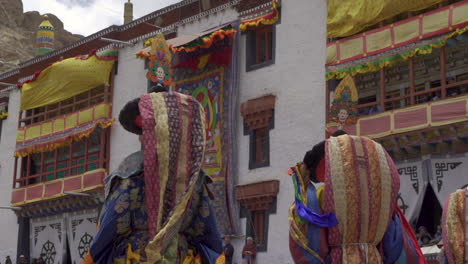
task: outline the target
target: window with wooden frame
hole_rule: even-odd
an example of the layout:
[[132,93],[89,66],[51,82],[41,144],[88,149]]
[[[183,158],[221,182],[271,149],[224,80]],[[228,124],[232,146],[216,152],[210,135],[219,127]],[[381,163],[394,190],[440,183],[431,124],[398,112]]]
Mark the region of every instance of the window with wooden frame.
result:
[[[415,103],[417,104],[424,103],[428,101],[427,99],[427,95],[425,94],[421,95],[419,95],[415,96]],[[414,89],[416,93],[417,92],[418,92],[426,90],[425,85],[423,82],[422,84],[416,85]]]
[[[20,170],[15,169],[14,188],[35,184],[80,174],[100,168],[108,168],[110,140],[110,130],[98,127],[88,137],[84,137],[79,141],[73,141],[71,144],[46,152],[35,153],[21,158],[17,158],[15,167],[20,166]],[[57,103],[21,112],[20,115],[19,125],[21,127],[49,120],[64,115],[76,112],[101,103],[111,101],[111,86],[107,85],[103,85]]]
[[[386,102],[385,105],[385,109],[386,111],[389,110],[397,109],[401,107],[400,102],[401,101],[392,101],[390,102]],[[386,92],[386,96],[384,97],[387,99],[395,98],[400,96],[400,90],[398,89],[399,90],[390,91]]]
[[244,135],[249,135],[249,169],[254,169],[269,166],[270,164],[270,142],[269,131],[274,128],[274,112],[275,96],[267,96],[250,100],[241,105],[241,113],[244,118]]
[[241,207],[241,218],[244,217],[246,218],[246,236],[253,238],[257,246],[257,251],[262,252],[267,251],[268,241],[269,215],[276,213],[276,198],[274,198],[268,208],[264,210],[260,210],[250,211],[245,207]]
[[264,25],[256,28],[247,32],[246,59],[246,70],[250,71],[273,64],[275,60],[275,25]]
[[103,85],[93,89],[57,103],[41,107],[20,112],[19,127],[41,122],[54,118],[58,116],[67,114],[75,112],[98,104],[102,102],[111,102],[111,86],[107,85]]
[[273,128],[273,124],[268,127],[265,127],[256,129],[247,133],[251,134],[250,135],[249,168],[253,169],[256,168],[269,166],[269,154],[270,150],[269,143],[269,130]]
[[109,157],[107,150],[109,143],[109,130],[98,128],[88,137],[84,137],[81,141],[73,142],[71,145],[59,148],[51,151],[32,154],[25,157],[21,158],[21,170],[20,177],[15,180],[15,188],[21,187],[71,176],[77,175],[100,168],[107,168]]
[[270,180],[244,185],[235,186],[235,199],[240,202],[241,211],[240,214],[240,218],[246,217],[246,236],[253,238],[257,247],[257,251],[267,251],[269,223],[269,218],[271,214],[276,214],[276,198],[279,191],[279,180]]

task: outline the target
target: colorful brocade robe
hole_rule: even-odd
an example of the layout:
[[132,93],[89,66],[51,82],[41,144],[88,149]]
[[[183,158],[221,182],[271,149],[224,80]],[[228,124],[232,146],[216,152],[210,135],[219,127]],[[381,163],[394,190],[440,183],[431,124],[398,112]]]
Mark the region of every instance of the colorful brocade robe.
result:
[[464,264],[468,263],[468,188],[460,190],[450,194],[445,203],[442,220],[443,248],[443,253],[439,262],[443,264]]
[[403,214],[396,204],[396,195],[399,189],[399,176],[391,158],[379,144],[367,138],[344,135],[337,137],[332,137],[325,142],[325,184],[318,188],[309,181],[308,175],[302,175],[298,166],[291,168],[290,172],[295,188],[295,201],[289,210],[290,230],[290,251],[296,264],[306,264],[330,263],[334,264],[349,263],[383,263],[387,264],[426,263],[412,230]]
[[[142,156],[141,152],[136,152],[126,158],[117,171],[109,175],[106,179],[106,199],[100,220],[99,230],[91,246],[89,254],[85,259],[84,263],[121,264],[143,264],[148,263],[145,249],[150,240],[148,229],[148,217],[145,202],[145,180],[143,176]],[[205,184],[205,174],[201,171],[190,206],[186,213],[178,233],[164,252],[163,257],[158,263],[177,263],[192,264],[199,263],[214,264],[222,251],[222,241],[215,222],[215,218]]]

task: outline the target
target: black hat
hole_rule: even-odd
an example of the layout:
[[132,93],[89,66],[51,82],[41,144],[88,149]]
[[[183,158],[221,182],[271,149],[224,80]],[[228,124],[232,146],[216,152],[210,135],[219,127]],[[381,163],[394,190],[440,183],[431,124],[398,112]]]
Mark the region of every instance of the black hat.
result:
[[141,98],[137,98],[130,101],[124,106],[120,112],[119,117],[119,121],[124,128],[125,129],[130,132],[135,134],[142,135],[142,128],[137,125],[136,122],[137,119],[140,114],[139,108],[138,104]]
[[[119,114],[119,121],[124,128],[125,129],[130,132],[138,135],[142,135],[142,131],[141,124],[139,126],[137,121],[140,114],[139,108],[138,104],[141,98],[137,98],[128,102],[122,109]],[[151,87],[148,92],[150,93],[157,92],[167,92],[166,86],[158,85]]]
[[[316,170],[319,165],[320,161],[324,158],[325,152],[325,141],[321,141],[321,142],[315,145],[310,151],[306,152],[305,157],[304,155],[303,163],[306,165],[309,170],[310,175],[309,175],[311,180],[315,183],[319,182],[317,178],[318,175],[316,175]],[[345,131],[341,130],[336,130],[332,135],[332,137],[336,137],[347,134]]]

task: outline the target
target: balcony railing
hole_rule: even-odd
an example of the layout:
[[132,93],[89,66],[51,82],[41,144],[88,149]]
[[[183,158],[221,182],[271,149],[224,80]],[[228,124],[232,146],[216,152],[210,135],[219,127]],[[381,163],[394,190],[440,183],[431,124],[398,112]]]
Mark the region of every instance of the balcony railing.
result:
[[102,168],[107,170],[109,157],[109,138],[110,129],[105,129],[97,128],[90,136],[89,138],[85,137],[80,141],[74,142],[71,145],[59,148],[52,151],[33,154],[20,158],[15,158],[15,170],[18,166],[18,161],[22,162],[22,169],[19,173],[15,172],[13,188],[18,188],[68,177],[79,175],[89,171]]

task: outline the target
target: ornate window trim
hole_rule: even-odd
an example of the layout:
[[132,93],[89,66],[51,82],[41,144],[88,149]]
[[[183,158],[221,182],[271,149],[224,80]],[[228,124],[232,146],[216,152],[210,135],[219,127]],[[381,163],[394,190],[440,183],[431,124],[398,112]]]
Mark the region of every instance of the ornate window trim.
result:
[[268,239],[268,235],[269,215],[276,213],[276,198],[279,191],[279,180],[270,180],[244,185],[238,185],[235,189],[235,199],[240,202],[241,208],[241,216],[246,217],[246,235],[253,237],[257,244],[257,251],[267,251]]
[[274,128],[274,110],[276,97],[272,95],[268,95],[262,97],[250,100],[241,105],[241,113],[244,119],[244,134],[250,136],[249,157],[249,169],[252,169],[269,166],[270,164],[269,130]]

